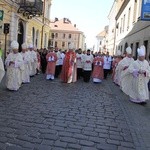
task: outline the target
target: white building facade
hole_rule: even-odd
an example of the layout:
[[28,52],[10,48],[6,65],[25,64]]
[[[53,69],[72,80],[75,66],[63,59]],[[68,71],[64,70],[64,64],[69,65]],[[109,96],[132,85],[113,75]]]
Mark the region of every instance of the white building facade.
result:
[[117,3],[115,0],[110,11],[109,15],[108,16],[109,22],[108,37],[107,35],[108,43],[108,47],[107,47],[109,52],[113,55],[114,55],[115,51],[115,33],[116,29],[115,31],[116,24],[116,20],[115,19],[117,12]]
[[97,52],[107,53],[105,52],[109,51],[108,48],[108,26],[105,26],[104,30],[101,32],[96,36],[97,40]]
[[142,0],[124,0],[124,1],[121,6],[115,17],[116,21],[115,41],[115,50],[121,50],[122,54],[125,53],[125,50],[127,46],[130,46],[133,50],[133,55],[136,59],[137,57],[137,48],[141,46],[141,45],[145,45],[146,49],[146,59],[149,59],[150,53],[150,21],[141,21],[140,19],[142,3]]

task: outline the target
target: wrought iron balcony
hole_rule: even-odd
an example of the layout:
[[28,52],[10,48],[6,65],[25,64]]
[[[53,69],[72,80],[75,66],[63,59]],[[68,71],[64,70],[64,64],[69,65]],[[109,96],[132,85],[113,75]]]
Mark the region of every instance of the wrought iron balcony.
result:
[[19,5],[20,6],[18,10],[18,13],[22,13],[24,15],[22,16],[26,16],[29,20],[30,19],[33,17],[42,15],[43,11],[43,4],[42,0],[20,0]]

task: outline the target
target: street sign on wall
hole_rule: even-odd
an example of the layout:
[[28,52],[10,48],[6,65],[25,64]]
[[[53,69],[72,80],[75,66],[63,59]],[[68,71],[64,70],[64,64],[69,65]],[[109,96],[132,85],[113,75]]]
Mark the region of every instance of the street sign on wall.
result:
[[150,0],[142,0],[142,4],[141,15],[141,20],[150,21]]
[[4,11],[2,10],[0,10],[0,21],[4,20],[3,19]]

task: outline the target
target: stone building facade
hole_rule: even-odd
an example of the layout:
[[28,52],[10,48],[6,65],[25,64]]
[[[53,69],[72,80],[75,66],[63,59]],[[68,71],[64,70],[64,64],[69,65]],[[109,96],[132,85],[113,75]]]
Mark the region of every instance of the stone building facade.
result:
[[[51,0],[37,0],[38,4],[37,5],[39,10],[39,4],[41,9],[42,6],[41,12],[42,11],[41,15],[34,14],[32,15],[28,15],[28,12],[22,8],[20,9],[19,9],[22,4],[18,3],[21,2],[23,3],[25,1],[19,0],[21,1],[15,0],[1,0],[0,3],[0,11],[1,9],[4,13],[3,16],[3,20],[0,21],[1,27],[3,28],[0,28],[0,47],[2,50],[4,55],[8,51],[10,51],[10,44],[12,40],[16,40],[19,42],[20,48],[19,50],[21,50],[21,44],[25,42],[25,43],[30,44],[32,43],[35,47],[39,49],[39,48],[48,47],[49,40],[50,34],[50,14],[51,4]],[[9,28],[9,32],[7,35],[7,39],[6,41],[6,37],[3,31],[4,29],[4,25],[5,23],[9,23],[10,27]],[[30,2],[30,0],[25,0],[28,1]],[[34,5],[33,8],[35,7]]]

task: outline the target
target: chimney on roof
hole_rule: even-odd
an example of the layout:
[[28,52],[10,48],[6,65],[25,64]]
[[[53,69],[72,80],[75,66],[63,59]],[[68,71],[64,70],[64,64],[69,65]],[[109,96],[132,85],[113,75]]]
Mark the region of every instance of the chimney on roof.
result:
[[71,21],[67,18],[68,23],[71,23]]
[[55,17],[55,22],[58,21],[58,18]]
[[76,28],[76,24],[74,24],[75,29]]
[[66,21],[66,18],[63,18],[63,23],[67,22]]

